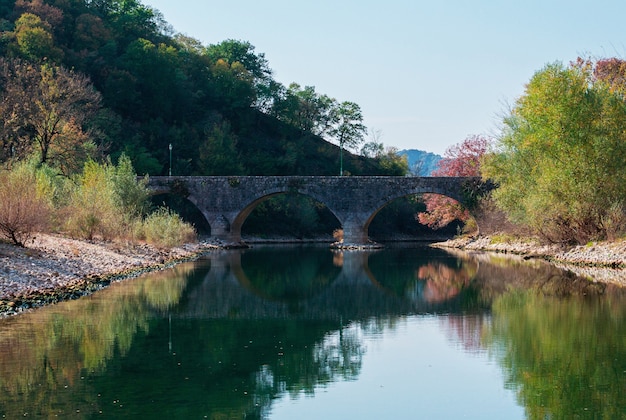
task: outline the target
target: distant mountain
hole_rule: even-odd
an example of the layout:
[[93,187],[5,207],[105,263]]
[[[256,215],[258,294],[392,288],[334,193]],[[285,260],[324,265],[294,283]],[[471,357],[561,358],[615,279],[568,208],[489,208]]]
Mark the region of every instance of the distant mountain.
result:
[[433,171],[437,168],[438,163],[442,158],[441,156],[433,153],[414,149],[410,149],[408,150],[402,150],[398,152],[398,155],[402,156],[406,155],[408,160],[409,170],[414,176],[430,176]]

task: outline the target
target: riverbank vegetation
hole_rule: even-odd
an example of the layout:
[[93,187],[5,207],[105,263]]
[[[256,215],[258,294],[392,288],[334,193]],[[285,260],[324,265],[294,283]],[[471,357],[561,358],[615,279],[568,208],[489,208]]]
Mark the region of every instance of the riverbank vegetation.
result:
[[561,63],[549,64],[533,76],[522,95],[504,118],[502,131],[494,138],[472,136],[447,150],[433,176],[482,176],[483,180],[493,182],[497,188],[477,201],[475,208],[467,209],[447,197],[425,195],[426,211],[417,214],[419,221],[436,229],[454,220],[465,221],[465,232],[471,232],[476,222],[482,233],[502,233],[519,238],[534,235],[548,243],[563,245],[578,245],[605,240],[614,241],[626,238],[626,136],[623,127],[626,122],[626,61],[616,58],[593,60],[580,58],[566,66]]
[[134,242],[143,241],[161,247],[171,247],[195,240],[195,231],[191,225],[182,221],[178,215],[166,209],[151,211],[148,192],[144,181],[138,181],[129,159],[122,154],[117,165],[87,161],[82,172],[66,178],[52,167],[40,164],[37,158],[17,163],[9,170],[0,171],[0,237],[10,241],[17,245],[24,246],[39,232],[59,232],[71,237],[92,240],[96,238],[124,240]]
[[564,244],[584,244],[590,241],[622,239],[626,233],[626,134],[623,128],[626,121],[626,60],[606,59],[595,61],[580,59],[566,66],[560,63],[549,64],[534,75],[504,121],[504,127],[491,152],[485,155],[481,168],[483,177],[493,180],[499,187],[492,193],[496,204],[512,222],[526,227],[550,242]]

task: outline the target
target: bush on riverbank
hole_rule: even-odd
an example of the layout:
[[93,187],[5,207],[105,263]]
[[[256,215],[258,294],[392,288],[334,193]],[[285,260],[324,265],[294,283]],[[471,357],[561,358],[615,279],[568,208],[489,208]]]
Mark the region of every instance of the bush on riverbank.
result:
[[28,241],[32,239],[33,233],[39,230],[46,230],[49,226],[51,211],[51,202],[49,198],[49,192],[43,180],[25,162],[16,166],[12,171],[0,171],[0,237],[4,238],[19,246],[25,246]]
[[69,178],[63,176],[57,171],[44,165],[33,165],[29,163],[18,163],[11,170],[0,172],[0,235],[18,245],[24,246],[33,237],[35,232],[58,232],[76,238],[91,240],[98,237],[107,240],[124,239],[133,242],[142,240],[160,247],[171,247],[195,240],[196,236],[193,226],[182,221],[176,213],[161,209],[150,215],[149,195],[145,180],[138,181],[129,159],[122,155],[117,166],[109,163],[86,162],[82,173]]
[[160,208],[149,215],[143,220],[139,222],[136,228],[136,234],[139,239],[144,239],[149,243],[159,247],[170,248],[188,242],[194,241],[196,237],[196,233],[193,227],[184,221],[175,213],[166,208]]

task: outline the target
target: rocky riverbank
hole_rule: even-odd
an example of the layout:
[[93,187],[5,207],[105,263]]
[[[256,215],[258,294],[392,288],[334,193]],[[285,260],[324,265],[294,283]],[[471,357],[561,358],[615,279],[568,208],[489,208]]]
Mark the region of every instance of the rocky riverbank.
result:
[[169,267],[176,263],[193,259],[207,250],[220,248],[220,244],[203,242],[165,250],[143,244],[137,245],[100,241],[82,241],[55,235],[40,234],[24,249],[0,242],[0,317],[21,312],[30,308],[83,296],[101,288],[114,281]]
[[432,244],[436,247],[461,249],[467,251],[495,252],[519,255],[527,259],[532,258],[539,258],[547,260],[560,267],[592,281],[612,282],[626,287],[626,240],[607,242],[595,242],[584,245],[569,247],[565,247],[557,245],[542,244],[538,239],[525,239],[497,236],[480,236],[471,238],[467,237]]

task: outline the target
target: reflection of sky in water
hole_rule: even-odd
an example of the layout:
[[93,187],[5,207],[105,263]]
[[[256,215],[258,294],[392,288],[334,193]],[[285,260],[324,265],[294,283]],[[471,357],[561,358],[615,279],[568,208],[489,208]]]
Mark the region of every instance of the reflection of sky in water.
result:
[[363,339],[364,355],[358,381],[343,381],[330,384],[327,388],[315,389],[315,399],[300,395],[296,398],[287,394],[274,402],[269,416],[272,420],[285,419],[428,419],[524,419],[524,409],[516,403],[514,393],[502,387],[503,379],[501,369],[496,363],[490,360],[485,352],[468,352],[463,349],[463,343],[445,330],[455,327],[448,325],[448,317],[434,316],[414,316],[406,318],[393,329],[386,329],[383,334],[364,334]]

